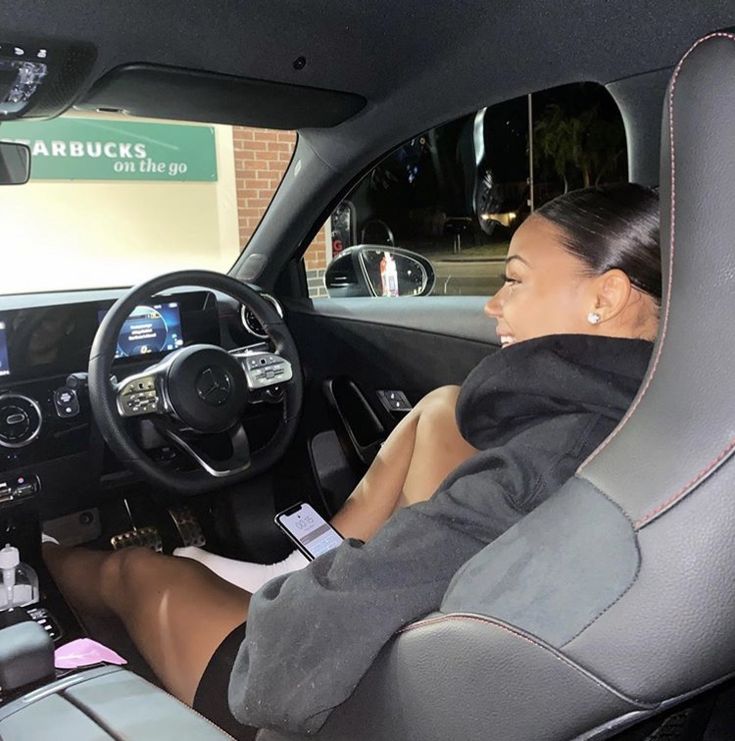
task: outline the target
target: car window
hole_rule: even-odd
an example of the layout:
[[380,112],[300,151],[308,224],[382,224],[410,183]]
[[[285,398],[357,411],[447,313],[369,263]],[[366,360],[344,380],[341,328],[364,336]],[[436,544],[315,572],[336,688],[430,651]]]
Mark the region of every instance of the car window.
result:
[[227,271],[234,263],[262,217],[290,161],[296,138],[296,132],[137,119],[116,114],[71,114],[48,121],[25,120],[0,124],[0,140],[26,142],[31,148],[31,181],[25,185],[0,187],[5,270],[0,271],[0,293],[131,285],[167,271],[190,268]]
[[[625,133],[620,112],[605,87],[592,83],[576,83],[513,99],[473,113],[422,134],[400,146],[371,171],[337,207],[330,217],[328,255],[330,261],[346,253],[327,273],[308,254],[305,263],[311,296],[392,296],[429,292],[434,295],[492,295],[502,284],[503,263],[512,234],[536,207],[569,190],[596,184],[627,181],[627,157]],[[422,286],[426,263],[410,259],[405,250],[428,260],[435,277],[432,286]],[[372,245],[362,250],[361,271],[353,265],[356,245]]]

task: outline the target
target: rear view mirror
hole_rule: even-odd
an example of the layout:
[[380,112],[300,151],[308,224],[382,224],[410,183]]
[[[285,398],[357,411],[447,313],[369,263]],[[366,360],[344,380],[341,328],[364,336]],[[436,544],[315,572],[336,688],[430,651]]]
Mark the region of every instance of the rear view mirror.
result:
[[0,142],[0,185],[16,185],[25,184],[30,179],[30,148],[26,145],[7,142]]
[[387,297],[428,295],[434,287],[435,273],[431,262],[419,254],[404,249],[379,245],[361,245],[348,248],[331,261],[325,273],[325,286],[330,297]]

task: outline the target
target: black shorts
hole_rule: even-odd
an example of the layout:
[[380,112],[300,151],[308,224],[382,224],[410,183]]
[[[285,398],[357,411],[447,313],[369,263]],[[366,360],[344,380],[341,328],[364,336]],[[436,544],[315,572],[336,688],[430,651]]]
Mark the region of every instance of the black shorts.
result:
[[239,741],[253,741],[258,729],[240,724],[231,713],[228,703],[228,686],[234,661],[246,633],[246,622],[232,631],[221,643],[210,660],[203,674],[196,691],[193,704],[194,709]]

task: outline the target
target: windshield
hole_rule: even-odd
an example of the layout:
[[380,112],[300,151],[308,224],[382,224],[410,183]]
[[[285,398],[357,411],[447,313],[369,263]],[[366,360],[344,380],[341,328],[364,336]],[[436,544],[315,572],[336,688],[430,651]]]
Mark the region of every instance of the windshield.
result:
[[266,209],[289,163],[295,142],[295,132],[138,119],[116,114],[71,114],[48,121],[17,121],[0,124],[0,140],[27,143],[31,148],[31,181],[23,186],[0,186],[0,206],[2,210],[2,262],[0,294],[69,289],[128,286],[169,271],[196,268],[226,272],[233,265]]

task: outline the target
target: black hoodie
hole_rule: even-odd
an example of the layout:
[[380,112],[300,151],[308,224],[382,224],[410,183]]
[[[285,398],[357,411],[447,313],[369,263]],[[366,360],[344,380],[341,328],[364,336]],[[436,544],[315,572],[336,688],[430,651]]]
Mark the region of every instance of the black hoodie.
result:
[[349,539],[302,570],[270,581],[251,599],[246,637],[237,656],[230,679],[229,703],[234,716],[247,725],[313,733],[322,726],[332,709],[347,699],[382,647],[400,627],[438,608],[452,576],[465,562],[557,490],[613,429],[631,402],[645,372],[653,345],[645,341],[574,335],[555,335],[515,344],[482,360],[463,384],[457,406],[457,420],[463,436],[480,451],[450,474],[430,500],[398,511],[368,543]]

